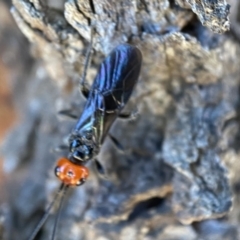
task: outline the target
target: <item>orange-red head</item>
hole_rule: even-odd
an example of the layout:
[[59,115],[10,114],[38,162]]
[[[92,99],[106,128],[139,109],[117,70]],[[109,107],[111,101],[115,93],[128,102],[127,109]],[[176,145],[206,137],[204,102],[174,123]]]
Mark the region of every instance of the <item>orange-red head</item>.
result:
[[64,185],[69,186],[79,186],[83,184],[86,180],[89,174],[89,173],[88,169],[84,166],[80,165],[77,165],[73,163],[67,158],[60,158],[57,163],[57,165],[55,169],[55,175],[62,181]]

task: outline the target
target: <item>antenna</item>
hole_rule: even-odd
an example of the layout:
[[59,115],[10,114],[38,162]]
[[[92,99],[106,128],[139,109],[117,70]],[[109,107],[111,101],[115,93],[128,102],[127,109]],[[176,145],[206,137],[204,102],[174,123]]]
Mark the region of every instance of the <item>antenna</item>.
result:
[[41,228],[42,227],[49,216],[50,215],[50,211],[54,205],[56,201],[58,198],[58,197],[62,191],[66,192],[66,187],[63,183],[61,184],[59,189],[55,195],[53,200],[48,207],[40,221],[37,225],[35,229],[31,235],[28,240],[34,240],[34,239]]
[[50,239],[54,240],[56,235],[55,235],[57,227],[59,221],[60,215],[62,208],[63,203],[65,195],[66,195],[66,190],[67,192],[68,186],[66,185],[64,185],[62,192],[62,198],[61,196],[59,207],[56,218],[54,225],[52,236],[52,238]]

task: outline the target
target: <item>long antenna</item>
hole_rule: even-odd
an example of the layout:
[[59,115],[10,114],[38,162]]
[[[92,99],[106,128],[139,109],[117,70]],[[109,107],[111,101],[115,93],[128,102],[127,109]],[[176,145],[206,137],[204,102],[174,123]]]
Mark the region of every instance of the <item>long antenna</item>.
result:
[[54,240],[56,235],[55,233],[56,233],[57,226],[59,221],[60,215],[62,208],[64,198],[66,194],[66,192],[68,188],[68,187],[66,184],[63,188],[63,191],[61,199],[60,198],[60,203],[56,218],[54,225],[52,236],[52,238],[50,239]]
[[63,183],[62,183],[59,189],[55,195],[53,200],[50,204],[45,212],[45,213],[38,224],[35,229],[31,235],[28,240],[34,240],[34,239],[41,228],[47,219],[50,214],[50,211],[55,203],[59,195],[63,190],[65,186]]

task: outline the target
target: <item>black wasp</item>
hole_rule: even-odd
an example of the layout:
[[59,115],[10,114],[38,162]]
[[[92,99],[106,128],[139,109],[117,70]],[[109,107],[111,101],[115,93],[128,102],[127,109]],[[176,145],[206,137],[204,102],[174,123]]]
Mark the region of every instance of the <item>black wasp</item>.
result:
[[81,164],[91,159],[99,153],[100,147],[108,133],[110,127],[118,116],[129,99],[138,79],[140,71],[142,59],[141,53],[138,48],[126,44],[122,44],[115,49],[103,62],[100,67],[91,89],[88,95],[88,99],[84,109],[70,137],[70,151],[71,153],[70,160],[77,164]]
[[[88,169],[84,166],[89,160],[94,158],[99,152],[102,144],[112,124],[120,114],[130,97],[139,77],[142,61],[142,55],[139,49],[133,46],[126,44],[122,44],[115,48],[105,60],[101,64],[96,77],[90,90],[86,92],[86,88],[84,88],[85,94],[87,97],[87,101],[83,111],[75,127],[72,131],[69,138],[69,158],[63,157],[58,160],[55,170],[55,174],[62,182],[61,186],[53,201],[50,205],[42,219],[28,240],[33,240],[43,224],[46,220],[53,205],[59,193],[63,192],[63,196],[67,188],[81,185],[85,182],[89,174]],[[60,211],[59,209],[58,214],[54,227],[52,238],[54,240],[55,233]],[[63,200],[62,196],[59,208],[61,208]]]

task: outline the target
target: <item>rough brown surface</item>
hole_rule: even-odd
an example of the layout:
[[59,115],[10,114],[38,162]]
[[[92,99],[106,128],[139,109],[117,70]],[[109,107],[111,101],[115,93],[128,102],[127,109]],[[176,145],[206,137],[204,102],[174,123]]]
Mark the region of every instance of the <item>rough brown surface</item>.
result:
[[181,0],[177,0],[177,3],[184,8],[191,8],[191,9],[198,17],[202,24],[212,30],[213,32],[218,33],[223,33],[228,30],[230,29],[229,16],[230,5],[224,0],[192,0],[183,1]]
[[[60,219],[57,235],[57,239],[97,239],[192,240],[233,240],[240,239],[239,224],[239,182],[239,107],[240,45],[230,34],[216,35],[229,29],[229,5],[224,1],[125,1],[82,1],[78,0],[58,1],[13,0],[12,14],[18,26],[31,43],[31,51],[36,60],[31,60],[25,49],[27,45],[22,36],[14,26],[0,28],[0,40],[15,38],[19,41],[15,48],[9,44],[18,61],[10,64],[22,67],[22,71],[13,70],[13,88],[16,105],[22,115],[17,127],[11,131],[2,148],[5,159],[4,165],[6,173],[12,176],[12,180],[9,184],[9,201],[3,206],[4,228],[4,239],[27,239],[50,201],[59,184],[53,173],[54,163],[58,156],[66,155],[67,151],[57,154],[49,150],[61,144],[76,122],[62,121],[56,114],[59,110],[73,107],[79,115],[85,101],[78,92],[78,85],[90,36],[91,23],[94,28],[92,64],[88,71],[87,80],[90,85],[100,61],[118,44],[125,42],[138,46],[143,55],[143,64],[139,83],[126,110],[139,109],[139,117],[132,122],[117,120],[110,132],[118,139],[127,150],[125,154],[119,153],[107,138],[98,157],[107,172],[107,179],[99,178],[93,166],[89,165],[92,174],[86,184],[77,189],[71,189],[67,195]],[[41,231],[37,239],[47,239],[51,234],[55,216],[51,215]],[[239,13],[235,13],[237,23]],[[9,32],[8,38],[4,33]],[[24,48],[18,43],[23,43]]]

